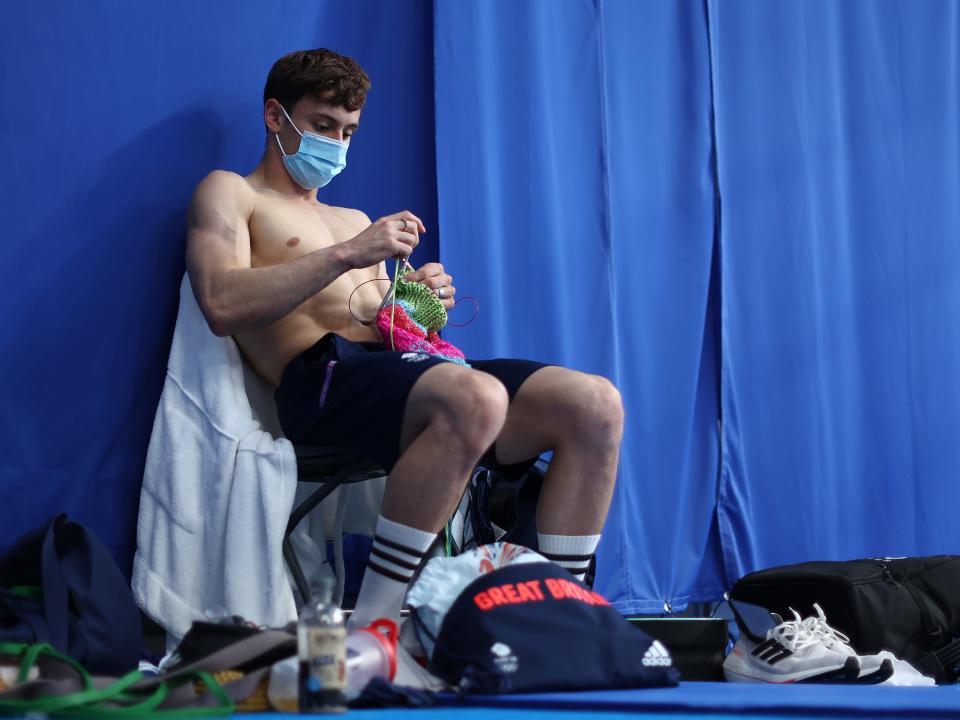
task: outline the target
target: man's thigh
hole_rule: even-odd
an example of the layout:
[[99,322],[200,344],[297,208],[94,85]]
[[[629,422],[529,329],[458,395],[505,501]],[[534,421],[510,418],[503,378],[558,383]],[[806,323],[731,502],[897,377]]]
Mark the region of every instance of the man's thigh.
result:
[[[401,447],[405,449],[425,427],[437,410],[448,409],[451,398],[457,396],[455,391],[479,373],[488,379],[491,375],[505,388],[511,404],[520,389],[532,375],[547,366],[540,362],[520,359],[494,359],[489,360],[469,360],[471,367],[467,368],[452,363],[440,364],[418,379],[408,398],[404,419]],[[484,465],[495,461],[491,452],[483,458]]]
[[[559,371],[556,375],[561,383],[572,376],[573,372],[534,361],[515,359],[495,359],[491,360],[470,360],[471,369],[447,363],[438,365],[420,378],[410,393],[405,414],[401,446],[405,449],[419,434],[438,410],[443,410],[453,395],[452,389],[460,387],[471,378],[471,373],[495,378],[506,390],[510,402],[506,422],[516,428],[508,431],[507,453],[502,452],[500,445],[506,434],[502,431],[497,441],[479,460],[483,466],[504,470],[509,474],[520,473],[544,451],[552,448],[537,437],[530,437],[526,424],[544,418],[534,405],[543,392],[552,392],[553,383],[533,382],[547,371]],[[519,399],[520,409],[514,409]],[[534,388],[532,392],[527,388],[532,384]],[[517,418],[511,424],[510,417]]]

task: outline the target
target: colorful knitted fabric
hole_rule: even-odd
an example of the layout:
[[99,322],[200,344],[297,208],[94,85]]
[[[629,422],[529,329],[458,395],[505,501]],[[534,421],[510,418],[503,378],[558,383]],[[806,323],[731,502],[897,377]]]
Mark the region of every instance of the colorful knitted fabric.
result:
[[432,291],[421,283],[405,281],[401,279],[412,270],[406,269],[398,275],[394,297],[377,312],[376,323],[385,342],[394,349],[406,352],[415,352],[438,356],[461,365],[467,365],[464,354],[453,345],[442,340],[437,333],[447,324],[447,313],[445,307]]

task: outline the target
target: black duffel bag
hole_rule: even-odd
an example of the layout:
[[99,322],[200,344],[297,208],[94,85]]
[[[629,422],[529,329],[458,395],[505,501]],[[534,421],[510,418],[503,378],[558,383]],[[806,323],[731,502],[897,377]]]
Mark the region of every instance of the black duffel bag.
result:
[[830,625],[849,637],[851,646],[863,656],[886,650],[914,665],[919,671],[936,679],[938,683],[956,683],[960,677],[960,556],[944,555],[931,557],[866,559],[840,562],[821,561],[776,567],[748,574],[736,582],[730,594],[731,599],[761,606],[784,617],[791,617],[790,607],[804,616],[813,614],[813,604],[818,603],[825,613]]
[[47,643],[78,661],[92,673],[119,676],[137,668],[142,644],[142,622],[129,585],[106,548],[88,529],[60,514],[42,526],[22,536],[0,559],[0,643]]

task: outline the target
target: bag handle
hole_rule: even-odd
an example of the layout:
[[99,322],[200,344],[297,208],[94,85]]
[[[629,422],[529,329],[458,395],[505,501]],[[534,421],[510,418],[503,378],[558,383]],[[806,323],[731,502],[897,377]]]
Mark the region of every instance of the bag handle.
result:
[[960,637],[935,651],[928,652],[912,663],[917,670],[924,674],[935,678],[938,683],[955,683],[960,681]]
[[67,522],[66,515],[61,513],[51,520],[44,537],[41,549],[41,564],[43,595],[42,599],[44,611],[51,636],[50,644],[64,651],[69,647],[68,618],[68,590],[63,575],[60,558],[56,546],[56,535],[60,527]]
[[956,682],[960,677],[960,639],[955,639],[950,643],[934,652],[938,660],[945,671],[950,677],[951,682]]

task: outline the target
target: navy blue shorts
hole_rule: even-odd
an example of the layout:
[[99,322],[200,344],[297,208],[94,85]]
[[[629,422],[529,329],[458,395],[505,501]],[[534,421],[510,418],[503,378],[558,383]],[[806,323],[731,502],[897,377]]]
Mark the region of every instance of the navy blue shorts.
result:
[[[389,472],[400,455],[400,437],[406,402],[413,385],[426,370],[446,360],[428,355],[387,350],[382,343],[357,343],[330,332],[290,362],[274,395],[282,430],[294,444],[330,446],[373,460]],[[532,374],[546,365],[535,361],[508,359],[469,361],[473,369],[489,373],[503,383],[512,401],[524,381]],[[537,458],[505,468],[497,463],[492,447],[481,460],[482,465],[503,470],[511,475],[526,469]]]

